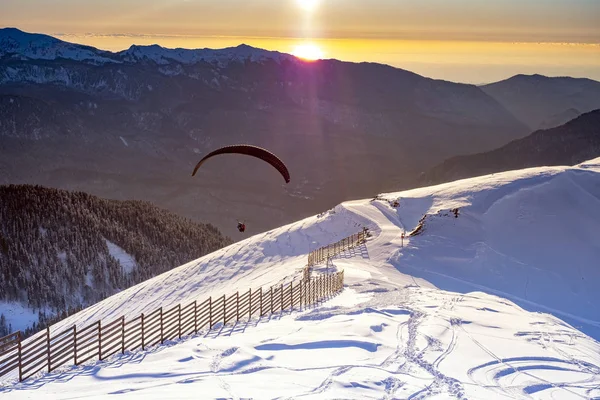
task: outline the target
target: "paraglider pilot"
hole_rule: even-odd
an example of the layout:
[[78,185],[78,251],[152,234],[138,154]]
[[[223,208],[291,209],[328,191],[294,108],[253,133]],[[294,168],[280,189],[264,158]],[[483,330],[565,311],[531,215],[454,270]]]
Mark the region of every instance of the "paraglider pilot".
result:
[[242,232],[242,234],[245,230],[245,224],[241,222],[238,222],[237,229],[238,227],[239,232]]

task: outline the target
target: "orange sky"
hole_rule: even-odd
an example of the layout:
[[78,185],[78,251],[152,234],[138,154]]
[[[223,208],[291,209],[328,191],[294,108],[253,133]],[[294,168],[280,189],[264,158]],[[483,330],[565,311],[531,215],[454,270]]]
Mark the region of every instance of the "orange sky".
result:
[[318,50],[319,56],[352,61],[371,61],[389,64],[428,76],[464,82],[479,83],[502,79],[517,73],[540,73],[548,75],[584,76],[600,80],[600,0],[326,0],[219,0],[1,0],[0,26],[12,26],[26,31],[51,34],[65,40],[88,44],[105,49],[120,50],[134,44],[160,44],[166,47],[213,48],[232,46],[244,43],[259,47],[294,53],[302,45]]

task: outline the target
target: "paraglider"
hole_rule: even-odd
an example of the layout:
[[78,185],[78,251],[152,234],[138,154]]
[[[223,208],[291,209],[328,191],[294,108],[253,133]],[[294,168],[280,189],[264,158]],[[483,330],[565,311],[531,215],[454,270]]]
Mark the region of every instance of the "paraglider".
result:
[[290,177],[289,172],[286,166],[276,155],[261,147],[250,145],[232,145],[220,148],[210,153],[200,160],[194,169],[192,176],[194,176],[198,170],[208,159],[217,155],[228,154],[242,154],[252,156],[261,159],[276,168],[283,177],[286,183],[290,183]]
[[[218,155],[227,154],[240,154],[252,156],[260,159],[268,163],[276,169],[283,177],[286,183],[290,183],[290,175],[288,169],[281,159],[271,152],[263,148],[257,146],[244,144],[235,145],[225,146],[213,151],[204,157],[198,162],[193,171],[192,176],[195,176],[200,167],[210,158]],[[245,223],[238,221],[237,230],[244,234],[246,227]]]

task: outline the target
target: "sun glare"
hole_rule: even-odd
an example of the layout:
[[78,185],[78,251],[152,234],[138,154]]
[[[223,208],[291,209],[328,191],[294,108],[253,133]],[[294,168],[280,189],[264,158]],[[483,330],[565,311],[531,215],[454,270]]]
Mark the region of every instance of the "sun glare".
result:
[[319,0],[296,0],[298,4],[301,8],[305,10],[310,11],[314,10],[318,4]]
[[320,48],[314,45],[310,44],[305,44],[303,45],[299,45],[295,47],[292,53],[295,56],[307,60],[315,60],[319,59],[323,57],[323,53]]

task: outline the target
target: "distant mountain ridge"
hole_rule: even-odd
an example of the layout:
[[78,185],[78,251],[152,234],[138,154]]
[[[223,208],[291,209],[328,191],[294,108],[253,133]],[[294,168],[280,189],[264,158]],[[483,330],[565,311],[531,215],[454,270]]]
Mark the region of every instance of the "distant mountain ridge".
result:
[[174,62],[185,64],[193,64],[201,62],[218,63],[251,61],[258,62],[270,59],[279,61],[296,59],[293,56],[275,51],[270,51],[257,48],[244,44],[234,47],[215,50],[211,49],[168,49],[158,45],[132,45],[129,49],[117,52],[102,50],[90,46],[66,42],[48,35],[27,33],[15,28],[1,28],[0,33],[0,58],[19,60],[53,60],[64,59],[98,65],[111,63],[120,64],[129,62],[152,61],[160,65],[164,65]]
[[549,77],[538,74],[526,75],[521,74],[502,81],[481,86],[482,90],[497,100],[518,119],[529,126],[531,130],[552,128],[563,124],[580,114],[600,108],[600,82],[585,78],[559,77]]
[[421,175],[420,184],[425,185],[437,184],[494,173],[533,167],[575,165],[587,160],[600,157],[600,109],[583,114],[561,126],[544,130],[539,130],[524,138],[513,141],[498,149],[488,152],[473,155],[450,158]]

